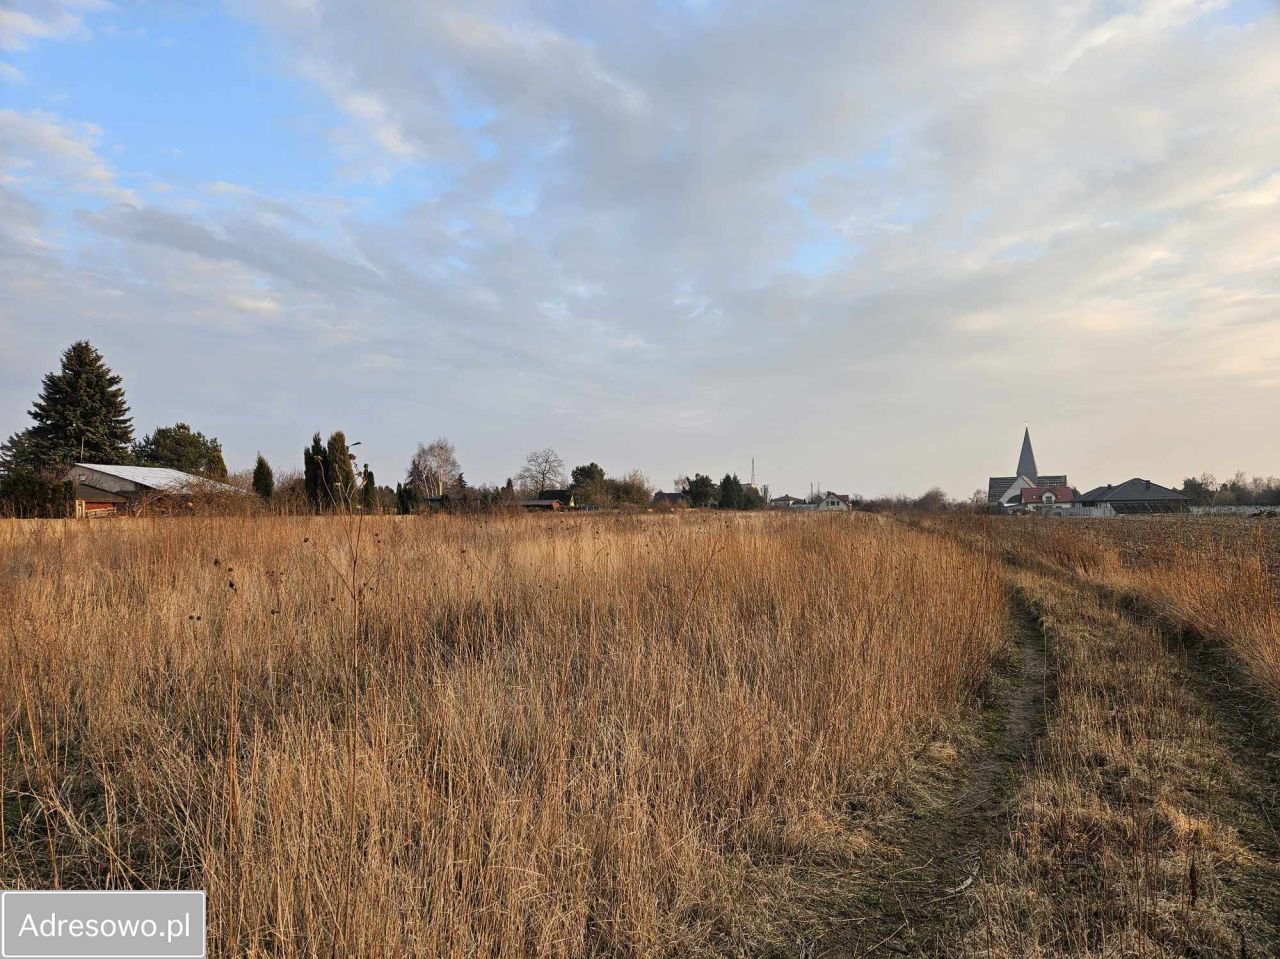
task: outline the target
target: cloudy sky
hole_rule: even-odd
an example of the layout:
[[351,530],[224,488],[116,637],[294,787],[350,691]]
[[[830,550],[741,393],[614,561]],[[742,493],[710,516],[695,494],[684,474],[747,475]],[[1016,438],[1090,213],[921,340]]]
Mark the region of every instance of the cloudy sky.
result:
[[278,468],[296,467],[311,432],[344,428],[385,483],[398,480],[417,440],[450,437],[471,483],[503,481],[531,449],[554,445],[571,465],[595,459],[611,472],[640,467],[663,488],[679,473],[749,472],[781,491],[918,492],[936,483],[960,497],[1014,467],[1024,421],[1030,424],[1042,470],[1068,473],[1079,488],[1139,475],[1172,484],[1191,473],[1280,472],[1280,15],[1274,2],[1183,0],[1010,2],[560,2],[257,0],[216,4],[6,0],[0,14],[0,433],[22,428],[41,377],[73,339],[88,337],[124,377],[139,432],[180,419],[221,438],[233,470],[263,451]]

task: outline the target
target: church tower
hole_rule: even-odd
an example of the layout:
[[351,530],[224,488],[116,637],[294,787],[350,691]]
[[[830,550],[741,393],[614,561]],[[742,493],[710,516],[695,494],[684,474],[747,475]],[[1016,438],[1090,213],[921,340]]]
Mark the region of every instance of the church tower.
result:
[[1024,436],[1017,467],[1017,475],[1030,480],[1033,485],[1038,485],[1038,472],[1029,434],[1029,427],[1025,427]]
[[1067,475],[1043,475],[1039,473],[1029,434],[1029,427],[1025,427],[1017,468],[1017,474],[1013,476],[990,477],[988,483],[988,502],[994,506],[1009,507],[1018,507],[1026,501],[1023,490],[1040,490],[1044,492],[1032,494],[1037,504],[1048,503],[1045,494],[1051,495],[1053,504],[1064,504],[1072,500],[1074,493],[1070,490]]

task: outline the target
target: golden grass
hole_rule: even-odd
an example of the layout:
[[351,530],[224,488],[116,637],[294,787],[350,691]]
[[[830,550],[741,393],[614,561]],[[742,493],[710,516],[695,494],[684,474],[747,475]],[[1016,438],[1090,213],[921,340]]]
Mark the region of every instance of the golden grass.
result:
[[1245,521],[1216,517],[1153,517],[1088,521],[1009,518],[960,521],[943,527],[960,539],[1038,569],[1052,568],[1078,575],[1087,581],[1131,594],[1172,625],[1190,630],[1229,649],[1264,690],[1280,703],[1280,534],[1274,521]]
[[1260,868],[1256,856],[1235,826],[1248,821],[1245,771],[1235,763],[1233,744],[1210,721],[1198,699],[1174,673],[1161,636],[1082,587],[1033,574],[1024,578],[1024,587],[1045,624],[1057,666],[1056,705],[1036,763],[1017,793],[1008,848],[993,860],[990,874],[975,884],[974,924],[967,943],[972,953],[993,957],[1061,957],[1232,955],[1245,940],[1254,950],[1267,935],[1269,917],[1246,893],[1240,876]]
[[1277,601],[1277,584],[1261,552],[1238,548],[1195,550],[1179,547],[1159,561],[1127,569],[1113,578],[1115,582],[1147,599],[1161,616],[1172,622],[1188,626],[1200,634],[1229,648],[1273,699],[1280,703],[1280,605]]
[[6,627],[0,686],[5,721],[0,883],[11,886],[207,888],[214,955],[653,956],[753,949],[788,937],[787,923],[809,919],[786,864],[841,856],[845,803],[874,789],[903,748],[920,741],[975,690],[1003,638],[1007,598],[993,563],[953,542],[860,517],[622,518],[189,519],[0,525],[0,614]]

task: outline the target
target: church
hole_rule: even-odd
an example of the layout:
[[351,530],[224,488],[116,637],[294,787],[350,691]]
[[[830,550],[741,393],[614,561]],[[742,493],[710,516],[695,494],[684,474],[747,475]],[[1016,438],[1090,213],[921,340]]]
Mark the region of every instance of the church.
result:
[[1028,429],[1025,430],[1015,476],[990,477],[988,487],[988,504],[1006,509],[1020,509],[1051,508],[1072,503],[1076,494],[1074,489],[1070,486],[1066,475],[1041,475],[1038,471]]

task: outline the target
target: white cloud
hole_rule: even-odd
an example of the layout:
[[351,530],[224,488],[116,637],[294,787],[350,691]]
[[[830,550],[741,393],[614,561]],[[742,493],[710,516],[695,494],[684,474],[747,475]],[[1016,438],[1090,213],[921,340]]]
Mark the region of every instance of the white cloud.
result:
[[[357,3],[262,1],[241,8],[343,117],[332,143],[351,174],[381,178],[401,205],[369,211],[346,182],[313,202],[218,181],[144,202],[122,190],[93,127],[42,114],[0,113],[16,244],[42,266],[11,277],[25,303],[81,315],[97,310],[125,328],[158,322],[230,368],[247,355],[286,392],[309,397],[298,417],[346,416],[349,377],[376,415],[362,429],[371,450],[413,444],[405,429],[479,436],[468,476],[500,480],[523,446],[566,445],[565,454],[667,474],[744,468],[753,453],[777,491],[818,478],[837,488],[924,488],[938,481],[963,494],[1007,459],[1024,419],[1032,418],[1048,457],[1082,483],[1187,470],[1280,469],[1235,411],[1280,396],[1275,374],[1280,266],[1273,230],[1280,207],[1279,21],[1246,22],[1218,1],[1157,0],[1012,6],[908,2],[698,6]],[[90,197],[69,228],[50,222],[48,196],[59,184]],[[1205,444],[1193,454],[1141,428],[1173,417]],[[1133,430],[1122,463],[1096,437]],[[212,331],[233,332],[238,348],[211,346]]]
[[240,293],[234,293],[227,296],[227,304],[233,309],[267,318],[276,316],[281,310],[280,302],[275,297],[258,295],[248,295]]
[[31,187],[55,184],[121,201],[135,200],[133,193],[118,186],[114,173],[97,152],[102,130],[92,124],[67,122],[51,114],[40,112],[25,113],[0,108],[0,179],[11,185],[22,184]]
[[100,0],[16,0],[0,10],[0,49],[25,50],[33,40],[63,39],[87,34],[83,19],[83,13],[105,10],[110,5]]

